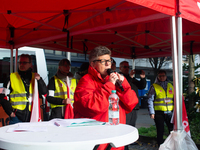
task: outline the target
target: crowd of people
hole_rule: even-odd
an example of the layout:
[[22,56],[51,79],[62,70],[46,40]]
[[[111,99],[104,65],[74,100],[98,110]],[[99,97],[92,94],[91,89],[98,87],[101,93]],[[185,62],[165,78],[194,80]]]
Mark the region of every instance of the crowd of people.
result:
[[[32,65],[31,56],[27,54],[23,54],[19,57],[18,66],[18,71],[10,74],[10,75],[3,85],[3,90],[0,96],[0,103],[9,117],[9,124],[14,124],[20,122],[30,122],[33,90],[34,82],[38,83],[39,98],[45,97],[48,102],[51,106],[51,113],[49,119],[58,118],[65,119],[67,112],[66,106],[73,106],[73,118],[90,118],[95,119],[98,121],[108,122],[108,113],[109,103],[108,98],[112,90],[116,90],[116,93],[119,97],[119,117],[120,123],[130,125],[135,127],[137,118],[137,112],[139,108],[139,100],[138,89],[144,89],[146,85],[145,73],[142,69],[139,75],[140,79],[138,80],[134,77],[136,73],[134,69],[130,69],[129,62],[123,60],[119,65],[120,72],[116,72],[116,62],[111,56],[111,51],[106,47],[102,46],[98,46],[91,51],[89,57],[89,62],[82,64],[78,72],[76,72],[74,76],[70,71],[71,62],[67,59],[60,60],[57,71],[53,77],[49,81],[47,87],[39,74],[32,72]],[[173,130],[173,126],[170,122],[173,110],[173,87],[167,79],[166,73],[164,70],[160,70],[155,82],[151,87],[148,94],[148,103],[150,118],[154,119],[157,130],[157,139],[158,145],[163,144],[164,121],[167,124],[169,131]],[[105,149],[111,147],[109,144],[103,144],[98,146],[98,149]],[[116,86],[116,82],[120,82],[124,90]],[[107,71],[109,69],[113,70],[109,75]],[[118,148],[119,149],[123,150],[123,147]],[[124,148],[127,150],[128,146]]]

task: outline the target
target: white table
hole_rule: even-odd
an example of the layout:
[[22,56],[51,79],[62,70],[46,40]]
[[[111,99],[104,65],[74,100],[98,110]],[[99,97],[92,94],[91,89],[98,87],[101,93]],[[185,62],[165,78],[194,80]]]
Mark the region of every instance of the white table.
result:
[[[47,132],[14,132],[8,133],[7,130],[13,127],[17,127],[19,125],[17,124],[11,125],[5,126],[0,128],[0,148],[11,150],[67,150],[92,150],[97,144],[110,143],[114,147],[118,147],[127,145],[134,142],[138,139],[138,130],[131,126],[123,124],[115,125],[117,126],[107,125],[84,126],[76,127],[68,127],[46,126]],[[44,126],[43,121],[37,125],[45,127]]]

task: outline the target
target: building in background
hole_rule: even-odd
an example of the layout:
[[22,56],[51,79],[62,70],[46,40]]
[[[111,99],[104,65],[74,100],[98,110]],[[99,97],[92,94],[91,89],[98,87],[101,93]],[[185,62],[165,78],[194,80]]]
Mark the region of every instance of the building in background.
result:
[[[61,51],[49,50],[44,50],[45,55],[47,64],[48,76],[48,78],[50,78],[54,75],[57,70],[59,61],[64,58],[68,58],[71,62],[71,71],[74,75],[75,73],[76,72],[77,72],[83,62],[89,62],[88,57],[88,55],[85,56],[85,54],[75,53],[69,53]],[[71,56],[68,56],[69,55]]]
[[[71,62],[71,71],[73,74],[78,71],[79,68],[83,62],[89,62],[88,57],[88,55],[77,53],[72,53],[60,51],[50,50],[45,50],[34,48],[26,47],[24,47],[19,49],[18,56],[22,53],[26,53],[32,55],[35,61],[34,62],[35,69],[38,71],[36,66],[39,64],[41,66],[46,65],[48,78],[46,77],[44,72],[44,78],[47,78],[47,80],[53,76],[57,70],[59,61],[64,58],[68,58]],[[9,70],[10,62],[10,58],[11,54],[10,50],[6,49],[0,49],[0,54],[1,52],[0,59],[0,73],[1,83],[3,82],[6,77],[10,74],[10,68]],[[135,69],[141,69],[145,71],[147,80],[148,78],[152,82],[154,82],[153,75],[153,70],[148,60],[149,59],[135,59],[134,65],[135,64]],[[132,59],[128,59],[118,58],[114,57],[114,58],[116,62],[116,71],[119,71],[119,63],[124,60],[128,61],[132,69],[132,63],[133,65]],[[167,74],[173,76],[172,73],[172,61],[171,63],[167,63],[162,69],[163,69],[167,70]],[[15,55],[15,51],[14,49],[13,56],[13,63],[14,61]],[[44,60],[43,57],[40,57],[40,59],[37,58],[41,56],[44,56],[46,61],[41,61]],[[40,51],[41,54],[36,56],[36,51],[37,53]],[[135,78],[139,77],[137,74]],[[43,51],[44,54],[41,53]],[[14,67],[13,70],[14,72]]]

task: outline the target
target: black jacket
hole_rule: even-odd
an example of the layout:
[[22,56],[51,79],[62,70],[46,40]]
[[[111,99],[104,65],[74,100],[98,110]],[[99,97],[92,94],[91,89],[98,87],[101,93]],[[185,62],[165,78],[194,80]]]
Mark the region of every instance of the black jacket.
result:
[[[141,78],[139,82],[135,77],[131,78],[128,73],[128,75],[127,75],[120,72],[120,74],[121,74],[126,78],[130,85],[132,90],[134,90],[138,98],[139,98],[138,89],[142,90],[143,89],[146,87],[146,79],[145,78]],[[139,102],[135,107],[134,109],[139,109]]]
[[[5,94],[0,94],[1,103],[5,112],[6,112],[9,117],[13,111],[17,117],[23,122],[29,122],[30,120],[29,103],[28,101],[24,110],[13,110],[13,109],[10,103],[6,98]],[[19,71],[18,69],[18,72],[20,76],[21,77],[27,93],[26,95],[28,100],[29,94],[29,87],[32,76],[32,69],[28,69],[30,70],[23,72],[25,71]],[[39,81],[38,79],[38,89],[40,98],[48,92],[46,85],[41,77]],[[6,88],[7,88],[8,82],[10,81],[10,77],[8,77],[8,79],[4,82],[3,87]],[[13,90],[10,85],[9,88],[10,92],[10,94]]]

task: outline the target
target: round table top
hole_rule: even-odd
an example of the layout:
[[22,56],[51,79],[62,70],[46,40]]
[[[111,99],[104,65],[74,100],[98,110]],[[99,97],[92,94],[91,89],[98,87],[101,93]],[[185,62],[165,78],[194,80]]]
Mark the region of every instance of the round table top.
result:
[[[74,150],[92,150],[96,144],[110,143],[114,147],[118,147],[122,146],[127,145],[136,141],[139,137],[137,129],[131,126],[123,124],[115,125],[100,125],[86,126],[66,127],[50,125],[46,122],[34,123],[36,124],[28,123],[23,123],[5,126],[0,128],[0,148],[6,149],[25,150],[42,150],[46,149],[51,150],[59,150],[63,149]],[[20,125],[24,125],[29,128],[34,130],[30,130],[31,132],[24,131],[20,130],[13,132],[8,132],[11,130],[19,126]]]

